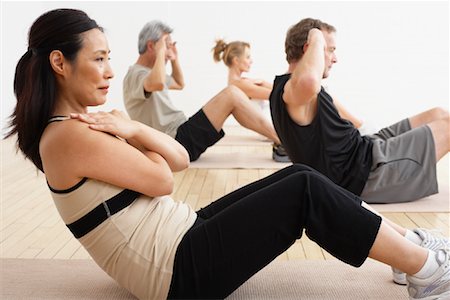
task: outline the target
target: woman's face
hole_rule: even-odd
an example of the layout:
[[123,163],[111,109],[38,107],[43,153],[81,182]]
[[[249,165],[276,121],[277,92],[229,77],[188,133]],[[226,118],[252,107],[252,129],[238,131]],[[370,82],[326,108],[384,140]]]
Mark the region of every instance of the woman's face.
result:
[[237,56],[237,65],[240,71],[243,72],[249,72],[252,62],[253,62],[251,57],[250,48],[245,46],[244,51],[238,58]]
[[109,62],[109,47],[105,34],[98,29],[92,29],[82,34],[83,38],[83,45],[77,55],[76,60],[68,65],[70,69],[66,74],[66,89],[65,94],[73,98],[83,106],[97,106],[105,103],[109,87],[109,81],[114,75]]

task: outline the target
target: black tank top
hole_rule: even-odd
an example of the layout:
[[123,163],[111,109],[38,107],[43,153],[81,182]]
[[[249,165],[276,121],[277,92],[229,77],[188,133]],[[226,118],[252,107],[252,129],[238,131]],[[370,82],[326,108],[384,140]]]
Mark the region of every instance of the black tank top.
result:
[[291,75],[286,74],[275,77],[274,86],[270,98],[270,108],[275,129],[292,162],[309,165],[329,178],[335,183],[360,196],[368,177],[372,161],[372,142],[368,137],[362,136],[352,123],[341,118],[330,95],[322,88],[318,95],[316,115],[310,125],[300,126],[290,118],[283,99],[284,87]]

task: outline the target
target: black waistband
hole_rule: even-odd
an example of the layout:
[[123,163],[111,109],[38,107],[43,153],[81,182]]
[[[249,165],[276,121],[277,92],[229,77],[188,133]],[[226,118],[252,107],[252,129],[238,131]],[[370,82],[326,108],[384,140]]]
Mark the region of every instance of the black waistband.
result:
[[100,204],[88,213],[76,221],[70,224],[66,225],[77,239],[85,235],[95,228],[111,216],[120,211],[131,204],[140,194],[140,193],[126,189],[121,192],[110,199]]

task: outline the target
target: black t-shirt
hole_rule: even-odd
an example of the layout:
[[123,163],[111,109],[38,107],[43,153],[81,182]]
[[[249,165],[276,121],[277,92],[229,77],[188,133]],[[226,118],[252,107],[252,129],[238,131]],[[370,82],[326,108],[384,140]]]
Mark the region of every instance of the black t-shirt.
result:
[[283,100],[284,87],[291,75],[287,74],[275,77],[274,86],[270,98],[270,108],[275,129],[292,162],[306,164],[330,178],[333,182],[360,196],[368,177],[372,161],[372,142],[368,137],[362,136],[350,121],[341,118],[330,95],[322,88],[318,95],[317,106],[317,113],[310,125],[302,126],[293,121],[289,115]]

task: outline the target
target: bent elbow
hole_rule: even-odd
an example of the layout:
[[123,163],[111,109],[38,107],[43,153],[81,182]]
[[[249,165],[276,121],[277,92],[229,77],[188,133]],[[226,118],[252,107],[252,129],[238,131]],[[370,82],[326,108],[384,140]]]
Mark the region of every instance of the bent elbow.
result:
[[178,172],[188,168],[189,166],[189,159],[185,160],[185,159],[181,160],[180,160],[171,165],[170,167],[173,172]]
[[162,179],[160,186],[161,190],[160,191],[160,195],[169,195],[173,192],[174,186],[174,182],[172,174],[170,172],[170,176],[166,176],[166,178]]
[[164,88],[164,84],[162,83],[156,83],[154,87],[154,91],[162,91]]
[[184,147],[180,145],[179,149],[177,151],[177,158],[175,162],[170,166],[172,171],[175,172],[181,171],[188,168],[190,163],[190,159],[189,155],[187,151]]
[[301,89],[312,96],[313,96],[317,95],[320,91],[321,87],[321,80],[318,80],[317,77],[311,75],[309,76],[304,76],[298,80],[298,84]]
[[188,168],[190,163],[189,159],[183,159],[178,162],[177,165],[172,168],[173,173],[174,172],[178,172]]
[[182,170],[188,168],[190,163],[190,158],[189,154],[185,148],[183,147],[181,151],[180,149],[180,155],[182,159],[181,160],[181,164],[182,168],[179,170]]
[[316,79],[314,76],[309,76],[305,75],[300,77],[293,79],[291,83],[291,90],[293,95],[297,95],[296,97],[298,104],[304,104],[312,99],[314,99],[320,91],[321,87],[321,81]]
[[144,89],[146,92],[150,92],[161,91],[164,89],[164,83],[160,82],[154,82],[150,84],[145,84],[144,82]]
[[169,187],[163,191],[162,195],[168,195],[172,194],[173,190],[173,185]]

